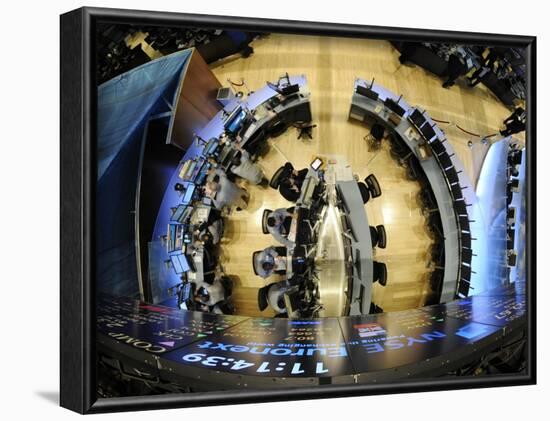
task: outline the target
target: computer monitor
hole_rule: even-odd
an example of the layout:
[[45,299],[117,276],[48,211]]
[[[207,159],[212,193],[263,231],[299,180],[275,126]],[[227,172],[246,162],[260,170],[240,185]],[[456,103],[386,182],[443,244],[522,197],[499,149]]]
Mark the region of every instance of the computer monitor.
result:
[[247,115],[246,110],[242,109],[242,107],[237,107],[235,111],[233,111],[224,124],[224,128],[230,133],[234,134],[240,129],[242,121],[244,120]]
[[323,160],[322,159],[317,157],[317,158],[314,159],[310,165],[312,169],[316,171],[322,166],[323,162]]
[[183,223],[186,212],[185,212],[188,207],[187,205],[179,205],[174,212],[171,218],[171,222],[176,222]]
[[387,108],[388,108],[399,116],[402,117],[405,113],[405,109],[403,108],[399,105],[392,99],[391,98],[387,98],[384,102]]
[[356,89],[356,93],[362,96],[369,98],[373,100],[377,100],[379,96],[378,93],[369,88],[359,85],[357,85]]
[[187,186],[185,193],[183,197],[182,202],[183,204],[187,205],[192,202],[194,193],[196,188],[195,184],[191,183],[190,182]]
[[419,129],[426,120],[425,118],[422,114],[418,109],[414,109],[412,113],[408,116],[408,120],[414,125]]
[[300,86],[297,84],[292,84],[283,87],[280,89],[282,94],[285,96],[288,96],[296,93],[299,92]]
[[428,124],[424,124],[420,129],[420,131],[426,140],[430,140],[435,136],[435,132],[433,128]]

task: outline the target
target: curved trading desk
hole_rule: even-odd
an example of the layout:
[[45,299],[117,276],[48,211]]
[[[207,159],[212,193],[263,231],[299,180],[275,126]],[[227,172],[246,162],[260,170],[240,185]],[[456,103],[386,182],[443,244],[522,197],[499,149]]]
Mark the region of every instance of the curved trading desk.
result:
[[[192,220],[196,225],[207,219],[211,203],[198,197],[198,189],[206,183],[207,173],[210,166],[208,159],[214,152],[219,153],[218,159],[222,170],[229,169],[236,149],[229,143],[220,151],[220,136],[227,130],[238,132],[240,137],[239,146],[253,154],[256,148],[261,148],[270,136],[294,123],[311,121],[308,86],[304,76],[288,76],[288,85],[296,87],[297,91],[283,96],[277,90],[277,85],[269,84],[244,98],[236,97],[229,101],[209,122],[206,126],[196,133],[196,141],[189,147],[172,176],[160,205],[149,248],[149,278],[151,285],[149,289],[153,291],[151,302],[162,303],[170,299],[167,292],[169,288],[181,283],[180,275],[185,272],[193,265],[198,270],[190,271],[193,280],[201,280],[202,257],[199,253],[192,256],[187,256],[181,252],[182,246],[181,241],[175,243],[175,239],[186,236],[186,221]],[[184,186],[185,192],[174,191],[173,187],[177,182]]]
[[444,275],[440,301],[444,302],[454,299],[456,295],[468,296],[471,271],[470,267],[471,259],[464,259],[463,249],[471,250],[470,220],[467,208],[472,202],[463,190],[473,193],[471,183],[463,170],[459,161],[452,159],[454,151],[442,132],[424,110],[409,105],[401,98],[379,85],[356,79],[349,117],[363,122],[367,118],[373,118],[402,139],[417,158],[435,196],[442,225],[444,242]]

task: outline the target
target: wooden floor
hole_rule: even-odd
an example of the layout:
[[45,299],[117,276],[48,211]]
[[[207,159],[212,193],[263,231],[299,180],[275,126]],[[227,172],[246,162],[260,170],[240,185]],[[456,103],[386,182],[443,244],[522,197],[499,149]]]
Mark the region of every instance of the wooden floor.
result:
[[[346,156],[353,169],[361,178],[374,172],[381,185],[384,194],[366,205],[369,221],[373,225],[384,224],[388,234],[387,249],[376,251],[375,259],[385,262],[388,268],[387,287],[374,286],[373,301],[388,312],[422,306],[429,289],[427,282],[427,251],[432,241],[425,228],[425,220],[416,199],[419,184],[406,180],[404,170],[389,156],[387,140],[381,151],[370,152],[364,139],[369,129],[347,120],[355,77],[372,79],[396,93],[400,93],[409,104],[423,106],[433,118],[452,123],[441,125],[475,186],[487,147],[481,143],[479,137],[463,133],[455,124],[472,134],[487,135],[497,132],[502,121],[511,112],[484,88],[469,89],[459,84],[449,89],[442,89],[440,80],[417,67],[400,65],[397,53],[387,41],[361,40],[288,35],[270,35],[253,43],[254,53],[250,58],[231,57],[212,66],[213,71],[223,85],[228,85],[228,79],[239,84],[244,78],[244,92],[265,86],[266,81],[275,81],[285,73],[306,75],[311,93],[313,119],[316,126],[311,141],[297,140],[297,130],[291,129],[278,138],[270,140],[271,150],[260,162],[268,177],[288,159],[298,168],[307,166],[315,154],[338,154]],[[248,210],[233,213],[230,217],[222,247],[222,263],[227,274],[237,274],[234,298],[238,314],[256,316],[261,314],[257,307],[257,289],[275,279],[264,280],[254,275],[251,263],[251,253],[273,244],[271,237],[261,233],[261,215],[263,209],[290,206],[275,190],[246,185],[252,196]],[[264,315],[272,315],[267,309]]]

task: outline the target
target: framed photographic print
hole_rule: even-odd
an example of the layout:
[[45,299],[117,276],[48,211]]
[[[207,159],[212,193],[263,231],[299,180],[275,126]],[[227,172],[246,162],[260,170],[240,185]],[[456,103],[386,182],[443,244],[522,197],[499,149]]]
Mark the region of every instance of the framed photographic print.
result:
[[61,406],[82,413],[510,385],[533,384],[536,378],[535,343],[535,37],[484,34],[107,9],[83,8],[61,15]]

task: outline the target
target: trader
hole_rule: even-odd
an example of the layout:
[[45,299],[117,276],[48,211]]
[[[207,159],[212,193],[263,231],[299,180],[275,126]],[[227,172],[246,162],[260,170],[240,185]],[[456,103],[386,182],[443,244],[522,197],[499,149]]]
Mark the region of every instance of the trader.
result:
[[268,232],[280,243],[288,247],[292,247],[294,243],[288,239],[288,236],[292,222],[292,218],[294,213],[294,207],[286,209],[287,208],[280,208],[273,211],[268,215],[266,223]]

